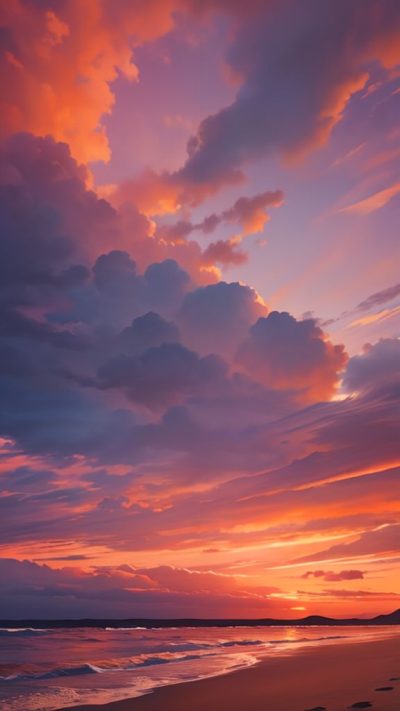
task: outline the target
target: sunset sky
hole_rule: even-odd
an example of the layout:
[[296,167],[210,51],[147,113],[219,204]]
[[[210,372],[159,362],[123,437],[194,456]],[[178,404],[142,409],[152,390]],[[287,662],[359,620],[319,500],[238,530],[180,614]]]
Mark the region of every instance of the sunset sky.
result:
[[0,133],[0,383],[0,617],[234,617],[299,617],[309,614],[370,616],[400,608],[400,0],[8,0],[0,5],[1,120]]

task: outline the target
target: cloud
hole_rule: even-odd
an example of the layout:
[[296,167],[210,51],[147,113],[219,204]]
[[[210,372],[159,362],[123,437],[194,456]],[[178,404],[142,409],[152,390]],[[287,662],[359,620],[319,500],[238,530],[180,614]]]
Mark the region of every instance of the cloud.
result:
[[[0,145],[0,221],[4,235],[0,255],[3,264],[7,263],[7,270],[3,267],[0,273],[2,288],[14,293],[21,290],[20,281],[24,280],[24,290],[28,279],[31,292],[44,288],[69,287],[73,290],[88,279],[90,266],[102,252],[134,252],[138,272],[145,272],[152,264],[166,262],[162,268],[152,267],[148,273],[149,281],[157,269],[163,271],[163,279],[170,279],[170,290],[182,288],[184,280],[189,285],[188,271],[196,283],[216,281],[215,265],[205,266],[201,248],[195,241],[174,243],[154,234],[154,224],[132,204],[125,205],[118,210],[87,187],[88,175],[86,169],[74,160],[67,145],[55,142],[52,137],[38,138],[26,133],[13,136]],[[23,299],[23,291],[18,298]]]
[[[223,11],[232,16],[232,40],[227,52],[227,63],[233,74],[238,78],[239,88],[234,102],[201,121],[197,134],[189,140],[187,161],[173,179],[182,181],[195,190],[198,186],[219,185],[236,179],[244,163],[269,154],[280,153],[293,158],[325,143],[334,127],[341,119],[352,96],[363,89],[369,80],[373,63],[378,62],[385,69],[395,67],[399,61],[399,18],[396,0],[387,0],[377,8],[374,3],[366,12],[364,3],[357,0],[350,8],[346,0],[340,0],[329,14],[319,0],[309,0],[306,13],[294,0],[286,0],[278,4],[255,3],[246,18],[236,4],[209,3],[208,7]],[[287,39],[282,45],[281,36]]]
[[131,325],[123,329],[117,338],[118,345],[124,353],[139,353],[144,351],[151,347],[161,346],[164,343],[179,342],[179,331],[175,324],[164,319],[157,313],[153,312],[149,312],[134,319]]
[[245,236],[258,233],[263,231],[266,224],[270,218],[267,208],[272,207],[280,207],[283,203],[284,194],[282,190],[276,190],[274,191],[265,191],[250,197],[243,196],[238,198],[233,205],[220,213],[213,213],[207,216],[199,223],[192,223],[188,221],[180,221],[174,225],[165,228],[161,228],[161,234],[170,239],[185,238],[194,231],[201,231],[207,234],[212,233],[221,223],[236,224],[241,227],[241,236]]
[[347,580],[356,580],[364,578],[364,572],[359,570],[343,570],[338,572],[319,570],[314,571],[308,571],[301,576],[303,579],[314,578],[320,578],[327,582],[333,582]]
[[[396,592],[375,591],[367,590],[337,589],[327,589],[317,592],[309,592],[308,594],[311,599],[317,597],[328,598],[333,599],[337,598],[342,599],[353,599],[357,601],[370,598],[380,601],[391,600],[396,604],[400,595]],[[300,595],[305,594],[305,591],[298,591]]]
[[365,199],[344,207],[338,211],[342,213],[354,213],[363,215],[367,215],[386,206],[394,197],[400,193],[400,183],[396,183],[389,187],[372,194]]
[[349,327],[354,328],[354,327],[365,326],[381,321],[385,321],[392,318],[400,313],[400,306],[398,306],[388,309],[383,309],[379,312],[362,317],[350,322]]
[[[175,260],[170,259],[150,264],[142,275],[140,273],[136,263],[126,251],[114,250],[97,258],[93,270],[93,284],[95,291],[91,295],[92,305],[96,307],[99,314],[104,320],[109,311],[109,319],[117,319],[121,322],[131,321],[132,314],[142,314],[145,310],[154,309],[165,315],[170,316],[176,312],[184,296],[192,286],[191,279],[185,270],[181,268]],[[102,298],[98,299],[98,293]]]
[[400,283],[399,283],[377,292],[375,292],[359,303],[355,310],[356,311],[368,311],[376,306],[380,306],[389,302],[396,298],[398,296],[400,296]]
[[135,47],[168,32],[173,25],[172,12],[177,4],[168,0],[150,0],[145,7],[137,3],[113,3],[109,1],[94,0],[86,10],[84,27],[75,1],[69,0],[61,4],[47,3],[32,3],[27,0],[13,0],[2,9],[3,45],[1,68],[4,84],[4,93],[1,107],[2,119],[2,137],[21,130],[27,130],[41,137],[50,134],[57,140],[68,142],[75,157],[82,161],[109,160],[110,153],[106,132],[101,119],[111,112],[115,100],[112,84],[120,74],[130,81],[138,80],[138,70],[131,57]]
[[381,556],[387,556],[399,553],[399,544],[400,524],[380,526],[375,530],[367,531],[363,533],[354,541],[337,544],[317,553],[309,555],[297,560],[296,562],[310,562],[322,560],[345,559]]
[[[66,146],[57,145],[50,139],[36,140],[25,134],[13,138],[5,145],[0,147],[0,159],[6,175],[0,187],[0,215],[3,237],[1,245],[1,289],[7,299],[24,302],[24,288],[56,287],[65,281],[65,269],[73,266],[73,260],[77,258],[77,247],[68,231],[67,216],[71,207],[80,201],[80,212],[84,223],[87,214],[93,215],[93,203],[97,204],[97,198],[83,187],[84,171],[73,162]],[[108,212],[105,204],[98,203],[98,215],[104,226],[112,215],[112,207]]]
[[[283,203],[281,190],[264,191],[210,208],[195,219],[188,210],[223,186],[243,182],[246,163],[263,155],[297,156],[325,142],[354,95],[376,70],[384,77],[398,59],[398,10],[394,0],[371,4],[371,14],[360,0],[351,5],[339,0],[327,15],[324,3],[308,0],[306,10],[293,0],[280,3],[217,1],[91,2],[84,25],[75,0],[60,3],[11,0],[2,13],[6,91],[2,111],[6,133],[22,126],[32,132],[10,136],[0,145],[0,386],[3,400],[0,416],[0,537],[4,553],[46,559],[58,568],[0,559],[0,602],[4,614],[53,616],[184,614],[266,614],[289,609],[276,582],[285,566],[306,566],[309,588],[319,581],[356,580],[368,566],[398,555],[398,421],[399,401],[398,340],[389,339],[370,346],[348,362],[344,347],[331,341],[313,318],[298,320],[286,312],[269,312],[257,292],[245,284],[220,281],[217,265],[241,264],[246,257],[240,238],[263,231],[271,209]],[[146,41],[149,57],[154,57],[155,40],[176,25],[216,11],[224,14],[222,26],[229,42],[226,58],[238,90],[233,103],[204,120],[189,144],[188,160],[176,173],[146,171],[103,198],[91,188],[91,173],[75,160],[108,159],[107,120],[116,93],[138,74],[131,53]],[[360,313],[397,297],[397,286],[373,294],[358,306]],[[179,211],[172,228],[149,217]],[[222,227],[207,247],[195,241],[192,233],[210,235]],[[327,564],[317,571],[309,563],[327,559],[338,561],[338,573]],[[343,399],[331,399],[343,377]],[[57,567],[86,560],[86,569]],[[209,570],[207,551],[216,551]]]
[[275,192],[267,191],[254,196],[250,198],[246,197],[242,197],[238,198],[232,207],[222,213],[222,218],[229,222],[238,222],[242,228],[243,234],[247,235],[262,232],[269,217],[265,210],[268,207],[278,207],[282,205],[283,199],[283,192],[277,189]]
[[382,389],[386,386],[392,389],[395,383],[399,386],[400,382],[400,340],[395,338],[393,339],[382,339],[373,346],[369,345],[364,348],[364,354],[353,356],[350,360],[343,381],[343,386],[347,392],[352,392],[357,391],[367,392],[376,388]]
[[211,342],[214,352],[226,353],[234,348],[252,323],[262,314],[266,313],[266,308],[259,299],[257,294],[252,288],[236,283],[219,282],[218,284],[202,287],[187,294],[183,300],[178,316],[178,321],[189,343],[201,352],[209,351]]
[[225,365],[221,359],[212,355],[202,358],[179,343],[164,343],[159,346],[150,348],[138,356],[131,356],[123,355],[117,356],[105,364],[99,369],[98,376],[101,388],[122,388],[133,402],[144,405],[154,410],[163,409],[169,405],[179,403],[187,397],[213,392],[224,378],[227,370]]
[[251,327],[249,336],[240,344],[237,354],[237,362],[245,368],[247,372],[257,376],[267,387],[293,389],[299,391],[300,398],[306,401],[321,400],[328,398],[332,395],[338,382],[340,373],[346,365],[347,359],[343,346],[334,346],[326,338],[314,319],[297,320],[287,313],[273,311],[266,317],[262,317]]
[[213,232],[223,223],[234,224],[240,226],[240,233],[229,239],[220,239],[211,243],[203,250],[201,258],[203,264],[208,265],[221,264],[226,266],[231,264],[239,265],[247,261],[247,253],[237,247],[243,237],[263,231],[270,217],[265,208],[270,207],[279,207],[283,201],[283,194],[281,190],[263,192],[252,197],[239,197],[231,207],[218,214],[214,213],[207,216],[199,223],[194,223],[187,220],[180,220],[172,225],[160,225],[157,229],[157,234],[159,238],[173,244],[177,242],[183,244],[192,233],[199,231],[207,235]]
[[205,264],[212,264],[219,263],[225,265],[239,265],[245,263],[248,259],[247,255],[244,251],[237,248],[237,242],[234,240],[217,240],[219,241],[210,243],[203,253],[203,260]]
[[[146,550],[257,545],[263,540],[276,541],[277,534],[290,541],[321,529],[346,535],[352,526],[375,526],[393,520],[392,503],[385,500],[382,481],[390,488],[394,475],[388,468],[398,454],[397,407],[394,370],[388,379],[386,394],[363,391],[349,401],[322,403],[303,410],[297,394],[309,388],[313,398],[330,397],[345,357],[342,347],[334,347],[313,320],[297,321],[287,314],[270,315],[254,290],[239,283],[199,286],[177,260],[165,259],[142,265],[136,261],[137,240],[132,239],[130,252],[118,246],[88,254],[85,233],[118,242],[121,214],[87,190],[80,171],[65,148],[48,139],[18,137],[9,144],[5,165],[13,167],[8,173],[2,208],[10,217],[2,239],[15,263],[14,278],[1,293],[3,325],[0,359],[3,406],[0,429],[7,442],[4,455],[17,472],[22,454],[30,472],[10,478],[4,474],[2,540],[8,544],[45,546],[53,536],[66,545],[77,538],[86,548],[102,545],[109,550],[130,550],[134,536],[137,546]],[[256,365],[234,360],[237,348],[245,342],[257,356]],[[25,266],[24,225],[42,213],[46,218],[30,235]],[[27,209],[10,213],[9,192],[26,196]],[[388,369],[384,357],[375,364],[377,382]],[[355,476],[362,467],[372,469],[375,477],[363,475],[363,487]],[[357,494],[358,518],[349,523],[350,508]],[[282,527],[282,516],[297,522],[289,533]],[[67,236],[67,250],[58,251],[58,239]],[[52,478],[41,477],[40,471],[51,471]],[[68,548],[69,555],[81,554]]]
[[19,560],[0,558],[0,601],[4,616],[10,619],[25,619],[27,608],[31,617],[51,619],[58,618],[69,619],[75,617],[140,617],[155,618],[160,616],[161,609],[165,618],[176,616],[179,609],[181,616],[195,617],[201,609],[203,617],[220,617],[224,615],[243,616],[250,603],[253,611],[250,615],[256,617],[275,610],[286,611],[288,607],[284,600],[268,598],[268,591],[277,589],[265,587],[262,595],[240,586],[234,576],[230,576],[170,566],[160,566],[152,568],[140,568],[125,564],[112,567],[102,566],[88,572],[76,567],[66,567],[55,569],[26,560]]
[[51,488],[54,484],[57,478],[54,472],[47,470],[34,470],[25,466],[20,466],[2,475],[1,480],[2,488],[3,492],[16,492],[33,493],[43,491],[43,489]]

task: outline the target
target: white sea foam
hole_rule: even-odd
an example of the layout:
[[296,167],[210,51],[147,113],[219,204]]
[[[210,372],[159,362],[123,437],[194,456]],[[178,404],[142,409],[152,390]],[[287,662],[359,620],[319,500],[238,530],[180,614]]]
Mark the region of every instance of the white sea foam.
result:
[[25,636],[27,637],[32,636],[36,636],[46,634],[52,631],[48,629],[32,628],[5,628],[0,630],[0,637],[17,636]]

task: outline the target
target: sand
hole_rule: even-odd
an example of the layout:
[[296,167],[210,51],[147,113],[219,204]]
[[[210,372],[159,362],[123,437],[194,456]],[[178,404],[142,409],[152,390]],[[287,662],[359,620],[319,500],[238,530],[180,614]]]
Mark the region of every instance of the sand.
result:
[[[360,702],[369,702],[372,706],[363,706],[378,711],[400,711],[400,633],[399,638],[367,642],[340,643],[331,646],[302,649],[292,656],[270,658],[252,667],[217,677],[160,688],[146,696],[99,706],[95,705],[74,707],[75,711],[300,711],[311,710],[343,711]],[[385,690],[377,691],[383,687],[393,687]]]

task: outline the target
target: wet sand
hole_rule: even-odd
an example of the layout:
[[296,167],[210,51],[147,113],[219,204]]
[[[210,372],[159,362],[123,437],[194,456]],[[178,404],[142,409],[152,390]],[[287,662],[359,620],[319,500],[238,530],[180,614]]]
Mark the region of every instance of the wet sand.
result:
[[203,680],[160,688],[145,696],[104,705],[96,705],[73,707],[77,711],[304,711],[313,710],[342,711],[362,702],[371,704],[352,708],[370,708],[376,711],[400,711],[400,629],[399,638],[366,642],[339,643],[331,646],[303,649],[291,656],[270,658],[250,668]]

